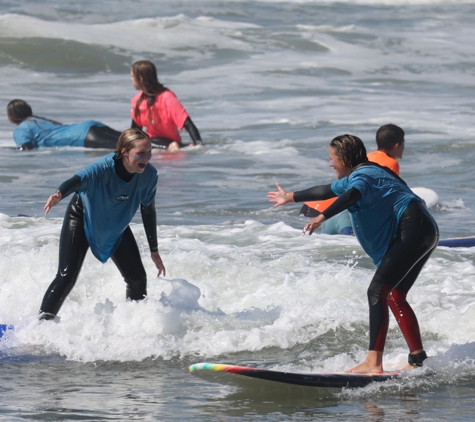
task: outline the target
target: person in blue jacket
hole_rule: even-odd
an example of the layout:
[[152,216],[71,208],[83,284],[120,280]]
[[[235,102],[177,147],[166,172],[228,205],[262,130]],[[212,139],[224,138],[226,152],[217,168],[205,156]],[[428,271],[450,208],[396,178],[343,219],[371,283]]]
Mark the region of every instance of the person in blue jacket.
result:
[[365,251],[372,259],[377,268],[367,292],[369,307],[369,350],[365,361],[346,372],[381,374],[383,370],[383,354],[389,322],[389,306],[404,336],[409,347],[408,367],[422,366],[427,356],[423,348],[418,321],[411,307],[406,300],[407,293],[415,282],[422,268],[438,244],[439,232],[435,221],[420,198],[413,193],[402,179],[389,169],[368,161],[364,144],[357,136],[343,135],[333,139],[329,145],[330,165],[336,172],[337,180],[329,185],[318,186],[298,192],[287,192],[277,183],[278,191],[268,193],[269,200],[276,203],[275,207],[291,202],[300,202],[320,200],[338,197],[336,201],[304,227],[303,234],[309,231],[310,235],[326,220],[348,208],[351,217],[356,237]]
[[33,115],[32,108],[26,101],[19,99],[13,99],[7,106],[7,116],[9,121],[18,126],[13,133],[13,137],[20,150],[28,150],[43,147],[58,147],[67,146],[93,148],[115,149],[119,137],[121,133],[95,120],[90,120],[76,124],[64,125],[56,121]]
[[148,135],[139,129],[127,129],[120,135],[115,153],[111,153],[86,167],[61,184],[56,192],[48,198],[44,208],[46,214],[65,197],[74,194],[66,210],[60,237],[58,270],[55,278],[46,291],[40,309],[40,319],[54,319],[67,296],[75,285],[87,251],[91,249],[94,256],[103,263],[111,257],[126,282],[126,297],[132,300],[143,300],[147,294],[147,278],[136,241],[129,225],[139,207],[153,262],[158,270],[158,276],[166,271],[158,251],[155,199],[156,187],[158,179],[157,171],[150,163],[152,144]]

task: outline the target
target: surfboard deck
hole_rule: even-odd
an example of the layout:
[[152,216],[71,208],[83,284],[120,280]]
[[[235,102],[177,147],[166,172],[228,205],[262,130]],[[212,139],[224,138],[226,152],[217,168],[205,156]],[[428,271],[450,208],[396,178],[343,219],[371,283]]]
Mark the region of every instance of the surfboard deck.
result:
[[398,377],[400,372],[396,371],[392,372],[387,372],[381,375],[371,375],[336,373],[295,373],[279,371],[250,367],[225,364],[203,363],[198,363],[190,366],[189,371],[194,375],[203,375],[207,373],[224,373],[233,376],[241,376],[251,378],[301,386],[331,388],[354,388],[363,387],[374,382],[382,382],[394,379]]
[[463,237],[453,238],[443,239],[439,240],[438,246],[451,247],[451,248],[462,247],[475,247],[475,237],[471,236],[472,237]]

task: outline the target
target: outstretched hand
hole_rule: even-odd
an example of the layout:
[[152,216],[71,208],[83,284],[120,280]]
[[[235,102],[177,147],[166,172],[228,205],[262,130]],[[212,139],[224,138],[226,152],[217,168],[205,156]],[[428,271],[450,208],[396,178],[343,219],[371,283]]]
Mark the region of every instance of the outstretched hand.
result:
[[321,214],[312,220],[306,225],[305,226],[302,231],[302,235],[303,237],[308,230],[310,236],[316,229],[322,225],[325,220],[325,217]]
[[268,192],[267,197],[268,199],[269,197],[269,202],[275,202],[274,208],[287,203],[291,202],[295,202],[293,198],[293,192],[288,192],[283,189],[277,182],[276,186],[278,190],[277,192],[273,191]]
[[158,270],[158,278],[163,272],[163,276],[167,275],[166,274],[166,270],[161,258],[158,252],[152,252],[151,255],[151,257],[155,265]]
[[49,197],[44,207],[45,213],[45,215],[49,212],[51,208],[55,206],[61,201],[62,197],[62,195],[60,191],[58,190],[57,192]]

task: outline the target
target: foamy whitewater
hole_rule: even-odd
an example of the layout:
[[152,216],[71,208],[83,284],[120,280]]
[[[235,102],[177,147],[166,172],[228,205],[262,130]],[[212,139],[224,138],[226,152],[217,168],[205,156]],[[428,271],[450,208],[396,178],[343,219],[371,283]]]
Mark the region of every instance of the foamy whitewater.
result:
[[[243,388],[211,382],[188,374],[189,364],[208,361],[301,372],[342,371],[365,359],[368,341],[368,311],[366,291],[375,269],[353,236],[299,235],[308,218],[299,216],[300,203],[274,209],[265,196],[278,183],[290,191],[332,182],[335,174],[328,165],[328,144],[337,134],[352,133],[362,138],[369,151],[376,149],[375,132],[381,124],[396,123],[406,131],[406,146],[400,172],[410,187],[423,186],[437,191],[440,202],[431,209],[443,238],[475,236],[475,129],[474,2],[446,1],[210,1],[165,1],[39,2],[29,1],[0,3],[0,83],[4,117],[0,122],[0,240],[0,323],[15,326],[0,339],[0,420],[326,420],[472,420],[475,409],[475,248],[437,248],[408,296],[419,319],[427,355],[426,366],[392,381],[355,390],[300,389],[288,386]],[[148,298],[140,303],[125,300],[125,284],[112,261],[102,264],[88,253],[77,284],[59,312],[60,322],[38,322],[37,315],[42,298],[57,269],[59,237],[67,198],[44,217],[43,204],[64,180],[110,151],[73,148],[16,151],[5,109],[11,98],[28,100],[35,114],[67,123],[96,119],[120,131],[130,126],[130,100],[135,93],[129,75],[131,63],[140,59],[151,59],[158,68],[160,81],[176,93],[200,131],[206,146],[169,154],[154,150],[151,163],[158,169],[157,210],[159,246],[168,274],[157,278],[139,213],[132,224],[148,275]],[[405,366],[409,349],[392,318],[385,353],[385,370]]]

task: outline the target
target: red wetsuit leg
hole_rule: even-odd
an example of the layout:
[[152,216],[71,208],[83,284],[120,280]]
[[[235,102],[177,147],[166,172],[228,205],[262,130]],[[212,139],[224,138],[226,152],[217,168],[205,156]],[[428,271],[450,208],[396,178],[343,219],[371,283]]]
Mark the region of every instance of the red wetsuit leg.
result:
[[397,289],[393,289],[389,296],[389,305],[404,336],[411,352],[423,349],[420,331],[418,321],[414,312],[409,304],[406,300],[407,293]]

